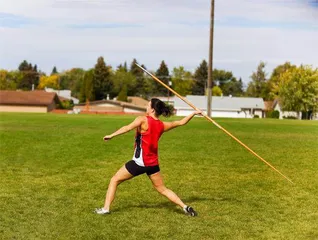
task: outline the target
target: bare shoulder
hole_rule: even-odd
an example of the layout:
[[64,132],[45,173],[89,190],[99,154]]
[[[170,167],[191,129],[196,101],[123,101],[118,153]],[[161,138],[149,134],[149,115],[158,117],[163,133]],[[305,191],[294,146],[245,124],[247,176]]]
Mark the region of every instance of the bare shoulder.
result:
[[147,118],[146,116],[140,116],[136,117],[135,121],[140,121],[144,122],[148,119]]

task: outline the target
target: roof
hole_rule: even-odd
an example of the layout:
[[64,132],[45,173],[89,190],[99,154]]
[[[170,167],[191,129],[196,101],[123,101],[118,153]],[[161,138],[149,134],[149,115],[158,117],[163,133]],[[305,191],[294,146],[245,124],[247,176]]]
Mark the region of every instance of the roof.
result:
[[[213,96],[212,99],[212,110],[224,110],[239,111],[243,109],[265,109],[265,105],[263,99],[261,98],[239,97],[223,97]],[[204,110],[207,108],[207,96],[187,95],[186,99],[199,109]],[[179,98],[175,98],[175,102],[174,107],[176,109],[193,109]]]
[[140,106],[148,107],[147,106],[149,101],[144,99],[140,97],[129,96],[128,98],[128,102],[135,105]]
[[59,102],[59,100],[56,94],[57,93],[50,93],[43,91],[0,91],[0,104],[3,105],[21,105],[42,106],[46,106],[50,105],[53,101],[58,102]]
[[273,103],[275,102],[271,101],[264,101],[266,111],[267,110],[268,111],[273,109]]
[[[146,111],[146,106],[140,106],[125,102],[121,101],[107,100],[99,100],[95,101],[91,101],[90,100],[89,105],[97,105],[105,103],[111,104],[119,106],[133,109],[137,110]],[[87,104],[85,103],[80,103],[82,104],[78,104],[75,106],[84,106]]]

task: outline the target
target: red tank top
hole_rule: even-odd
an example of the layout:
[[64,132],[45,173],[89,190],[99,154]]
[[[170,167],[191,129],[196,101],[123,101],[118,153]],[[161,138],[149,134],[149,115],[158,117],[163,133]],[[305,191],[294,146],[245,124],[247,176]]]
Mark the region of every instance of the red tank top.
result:
[[135,144],[135,149],[133,159],[139,166],[154,166],[159,165],[158,158],[158,142],[164,130],[164,126],[162,122],[153,118],[149,116],[147,116],[148,127],[147,131],[143,133],[139,133],[138,130],[136,131]]

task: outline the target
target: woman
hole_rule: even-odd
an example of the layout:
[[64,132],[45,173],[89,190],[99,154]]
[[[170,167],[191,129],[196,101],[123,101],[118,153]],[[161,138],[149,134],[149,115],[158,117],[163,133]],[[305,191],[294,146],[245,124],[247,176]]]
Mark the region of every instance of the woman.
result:
[[121,128],[117,131],[110,135],[106,135],[103,139],[104,141],[108,141],[117,136],[128,132],[136,128],[135,149],[133,159],[120,168],[116,174],[111,179],[106,195],[104,207],[99,209],[95,209],[96,214],[106,214],[110,213],[110,206],[114,199],[117,187],[121,183],[138,175],[146,173],[152,182],[155,189],[161,194],[168,198],[172,202],[182,207],[185,213],[195,217],[197,214],[193,208],[184,204],[178,196],[164,185],[162,175],[161,176],[158,160],[158,141],[163,132],[166,132],[172,129],[186,124],[196,115],[201,113],[201,111],[197,111],[182,119],[182,120],[170,122],[163,122],[159,120],[159,116],[169,117],[172,113],[172,109],[167,106],[159,99],[154,98],[148,103],[147,110],[147,116],[139,116],[130,124]]

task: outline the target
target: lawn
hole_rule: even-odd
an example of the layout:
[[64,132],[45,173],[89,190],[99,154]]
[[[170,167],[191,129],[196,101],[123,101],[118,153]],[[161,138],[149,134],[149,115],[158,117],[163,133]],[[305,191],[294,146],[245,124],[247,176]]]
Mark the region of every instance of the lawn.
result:
[[218,123],[246,144],[293,181],[294,186],[209,122],[202,118],[195,118],[188,125],[164,134],[160,142],[160,157],[161,169],[166,185],[174,191],[188,204],[198,210],[199,216],[195,218],[184,215],[182,211],[156,192],[146,176],[140,176],[119,186],[111,215],[103,216],[93,214],[94,207],[102,207],[108,183],[113,174],[127,161],[132,158],[134,133],[120,136],[106,143],[101,140],[103,136],[112,132],[133,120],[133,116],[81,115],[27,114],[0,113],[0,239],[204,239],[318,239],[318,121],[276,120],[272,119],[215,119]]

